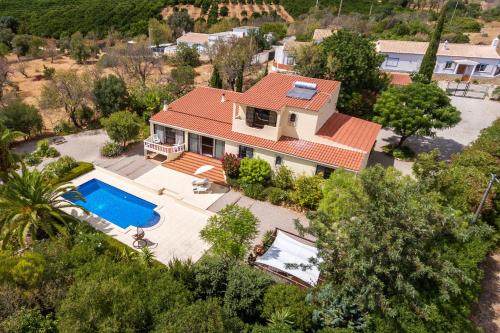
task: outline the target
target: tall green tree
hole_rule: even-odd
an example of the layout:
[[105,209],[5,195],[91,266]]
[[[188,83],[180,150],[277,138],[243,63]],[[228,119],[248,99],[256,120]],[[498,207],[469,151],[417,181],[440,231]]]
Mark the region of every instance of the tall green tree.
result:
[[243,83],[244,77],[245,63],[242,62],[241,66],[236,79],[235,87],[235,91],[238,92],[242,92],[243,90]]
[[27,104],[19,100],[14,100],[8,104],[3,108],[0,109],[0,123],[1,123],[10,130],[22,132],[28,137],[35,134],[40,133],[43,127],[43,120],[39,111],[36,107]]
[[48,237],[52,238],[61,234],[67,234],[67,224],[75,218],[61,211],[61,209],[79,207],[62,197],[84,200],[74,186],[63,183],[55,183],[38,170],[30,171],[24,167],[20,173],[12,171],[7,175],[5,184],[0,192],[0,209],[2,213],[0,217],[0,238],[2,242],[2,248],[12,245],[27,246],[29,238],[35,239]]
[[69,48],[70,54],[73,59],[77,61],[77,63],[82,64],[91,57],[92,53],[91,48],[87,44],[83,36],[80,32],[75,32],[71,37]]
[[174,38],[178,38],[184,33],[192,31],[194,26],[194,21],[186,11],[177,11],[168,17],[167,23],[174,32]]
[[159,43],[171,41],[173,38],[173,33],[170,27],[163,22],[161,22],[154,18],[149,19],[149,36],[151,44],[159,47]]
[[14,153],[11,149],[11,145],[17,138],[25,135],[24,133],[17,131],[12,131],[4,127],[0,123],[0,178],[5,182],[8,177],[8,172],[12,170],[17,168],[17,164],[20,159],[18,155]]
[[415,77],[425,83],[429,83],[431,82],[436,62],[436,55],[439,47],[440,41],[444,26],[446,15],[446,10],[447,6],[445,5],[441,8],[441,12],[427,49],[420,66],[419,73],[421,75]]
[[[388,83],[387,77],[380,72],[379,68],[384,59],[382,55],[378,54],[372,41],[367,38],[355,33],[344,30],[340,30],[329,37],[323,40],[319,47],[314,47],[309,50],[304,50],[298,53],[297,66],[299,73],[305,75],[313,75],[314,77],[338,80],[342,82],[338,104],[339,109],[344,112],[352,114],[361,114],[359,107],[349,107],[353,95],[366,93],[369,94],[375,93],[385,88]],[[322,54],[318,54],[321,50]]]
[[43,108],[56,108],[63,107],[73,123],[77,127],[81,129],[83,125],[78,116],[78,112],[88,104],[92,97],[92,89],[93,85],[90,76],[86,74],[79,75],[76,70],[69,70],[65,71],[58,71],[50,82],[42,88],[40,106]]
[[126,147],[128,142],[135,140],[138,136],[140,132],[141,126],[141,120],[139,116],[134,113],[127,111],[120,111],[112,114],[107,118],[100,119],[102,124],[111,140],[122,145],[122,147]]
[[435,306],[434,302],[446,301],[453,297],[460,297],[460,284],[471,278],[450,259],[441,255],[449,242],[461,243],[469,224],[454,211],[442,206],[438,193],[426,192],[416,181],[393,168],[385,169],[380,165],[365,170],[356,175],[343,171],[335,172],[325,184],[324,197],[319,206],[318,214],[312,219],[310,231],[318,237],[317,244],[322,261],[321,266],[327,280],[332,282],[332,291],[338,299],[337,306],[349,305],[361,313],[376,313],[395,321],[408,319],[408,315],[415,316],[415,320],[431,320],[429,311]]
[[238,206],[233,204],[227,206],[216,215],[209,218],[209,222],[200,232],[201,238],[211,244],[213,253],[220,256],[229,261],[234,259],[238,260],[243,259],[249,250],[253,239],[257,234],[257,226],[259,222],[249,209]]
[[213,69],[211,77],[209,83],[210,87],[221,89],[222,89],[223,85],[223,83],[218,70],[217,67],[218,66],[213,66]]
[[105,118],[114,112],[124,110],[129,104],[129,95],[124,80],[114,75],[109,75],[99,79],[94,83],[93,98],[96,108]]
[[457,124],[461,120],[460,113],[455,107],[450,104],[450,99],[443,90],[434,84],[426,84],[417,82],[403,87],[392,87],[381,94],[374,107],[375,116],[373,120],[385,126],[393,129],[401,137],[397,147],[401,146],[407,138],[413,135],[418,135],[425,136],[434,135],[434,130],[451,127]]

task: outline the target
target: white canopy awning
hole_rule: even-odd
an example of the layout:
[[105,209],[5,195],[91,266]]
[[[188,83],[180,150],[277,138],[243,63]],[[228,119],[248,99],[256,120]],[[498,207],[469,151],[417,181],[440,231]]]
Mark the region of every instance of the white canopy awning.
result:
[[479,64],[480,63],[471,60],[465,59],[461,59],[457,60],[454,60],[455,63],[465,65],[472,65],[474,66]]
[[[316,266],[310,264],[310,258],[314,258],[317,259],[318,251],[316,247],[305,244],[298,241],[280,230],[278,230],[276,237],[271,247],[267,250],[265,254],[257,258],[256,262],[272,267],[291,275],[313,286],[317,284],[320,272]],[[287,268],[287,264],[296,264],[300,267],[294,268]],[[299,266],[308,266],[307,268],[301,267]]]

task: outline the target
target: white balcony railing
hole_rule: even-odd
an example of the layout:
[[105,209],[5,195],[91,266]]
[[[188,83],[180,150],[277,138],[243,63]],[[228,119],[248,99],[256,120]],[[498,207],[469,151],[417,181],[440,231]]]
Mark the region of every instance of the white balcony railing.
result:
[[168,156],[169,154],[180,153],[184,152],[185,148],[185,144],[183,144],[167,145],[153,142],[153,140],[151,136],[144,140],[144,149],[150,151],[151,151]]

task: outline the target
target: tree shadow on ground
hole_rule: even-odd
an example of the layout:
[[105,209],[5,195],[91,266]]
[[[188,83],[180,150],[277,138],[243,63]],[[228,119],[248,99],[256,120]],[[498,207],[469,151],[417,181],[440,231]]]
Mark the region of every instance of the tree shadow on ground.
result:
[[[437,136],[433,137],[413,136],[404,141],[406,142],[403,144],[409,147],[417,154],[430,151],[436,148],[440,150],[441,154],[441,158],[445,160],[449,159],[452,155],[461,151],[465,147],[461,144],[454,140],[441,137]],[[395,144],[399,142],[400,137],[395,135],[382,140],[388,144]]]
[[499,319],[499,311],[495,311],[500,305],[500,253],[489,255],[481,266],[484,270],[484,276],[481,285],[481,294],[477,304],[473,305],[471,319],[476,325],[482,328],[485,333],[493,333],[500,332]]

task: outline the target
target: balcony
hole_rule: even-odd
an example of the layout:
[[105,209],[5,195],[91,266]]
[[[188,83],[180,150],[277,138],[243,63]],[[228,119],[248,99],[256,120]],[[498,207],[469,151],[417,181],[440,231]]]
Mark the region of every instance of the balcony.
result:
[[151,136],[144,140],[144,146],[145,156],[149,152],[160,154],[167,157],[167,161],[171,161],[175,159],[181,155],[185,150],[185,143],[171,145],[158,143],[154,142],[153,137]]

